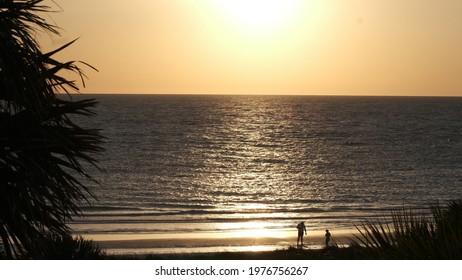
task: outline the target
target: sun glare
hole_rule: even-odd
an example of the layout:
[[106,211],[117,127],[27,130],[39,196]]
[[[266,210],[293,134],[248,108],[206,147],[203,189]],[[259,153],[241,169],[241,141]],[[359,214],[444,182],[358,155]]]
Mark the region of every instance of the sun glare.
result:
[[239,24],[243,25],[243,28],[257,31],[261,31],[264,29],[270,29],[287,23],[297,10],[297,3],[301,2],[298,0],[216,0],[216,4],[218,4],[232,20]]
[[219,224],[219,228],[225,232],[226,232],[227,237],[236,238],[256,238],[254,239],[263,238],[283,238],[287,237],[287,232],[280,230],[276,230],[273,228],[275,224],[268,222],[234,222],[236,223],[224,224]]

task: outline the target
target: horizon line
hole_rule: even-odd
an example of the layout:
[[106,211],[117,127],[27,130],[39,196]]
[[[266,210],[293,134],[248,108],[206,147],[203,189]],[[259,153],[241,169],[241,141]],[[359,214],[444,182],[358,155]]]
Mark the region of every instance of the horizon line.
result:
[[[214,96],[300,96],[333,97],[454,97],[462,97],[462,94],[458,95],[449,95],[451,94],[443,95],[424,95],[402,94],[316,94],[286,93],[130,93],[116,92],[118,93],[102,92],[95,93],[87,92],[72,92],[67,94],[83,95],[89,94],[90,95],[172,95],[183,96],[188,95],[195,96],[207,96],[205,95]],[[60,94],[66,94],[68,93],[57,93]]]

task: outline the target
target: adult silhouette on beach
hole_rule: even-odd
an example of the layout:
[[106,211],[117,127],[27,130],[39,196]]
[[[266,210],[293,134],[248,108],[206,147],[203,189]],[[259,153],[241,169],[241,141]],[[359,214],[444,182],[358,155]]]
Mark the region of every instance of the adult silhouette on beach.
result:
[[331,234],[328,229],[326,229],[325,240],[325,244],[327,248],[329,245],[330,240],[331,238]]
[[304,233],[306,236],[307,232],[306,227],[304,222],[300,222],[297,226],[298,232],[297,247],[303,247],[303,237]]

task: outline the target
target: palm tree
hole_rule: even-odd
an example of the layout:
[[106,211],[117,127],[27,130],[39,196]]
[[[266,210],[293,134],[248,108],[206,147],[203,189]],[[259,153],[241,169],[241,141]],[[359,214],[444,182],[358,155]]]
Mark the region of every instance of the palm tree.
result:
[[58,92],[78,91],[77,82],[60,76],[61,70],[73,71],[82,79],[86,77],[78,66],[79,61],[60,62],[52,58],[54,54],[69,46],[71,42],[56,50],[48,53],[42,52],[35,38],[36,32],[46,32],[59,35],[58,28],[54,25],[47,23],[41,15],[50,11],[50,7],[43,4],[43,0],[0,0],[0,234],[4,251],[8,258],[27,256],[33,258],[41,255],[47,239],[51,235],[70,236],[70,230],[65,223],[75,215],[81,214],[79,206],[82,202],[88,203],[93,194],[89,188],[81,182],[83,178],[95,181],[87,172],[88,168],[97,164],[93,155],[102,151],[101,145],[103,138],[98,130],[84,129],[71,120],[70,115],[80,115],[91,116],[96,102],[90,99],[78,101],[60,99]]

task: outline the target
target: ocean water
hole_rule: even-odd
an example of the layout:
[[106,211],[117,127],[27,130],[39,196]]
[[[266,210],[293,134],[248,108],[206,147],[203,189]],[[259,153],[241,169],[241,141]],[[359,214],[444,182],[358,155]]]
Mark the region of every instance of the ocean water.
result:
[[70,223],[76,234],[94,234],[132,233],[172,235],[183,233],[207,234],[252,231],[271,233],[295,231],[295,223],[304,220],[310,231],[328,228],[332,231],[353,228],[365,218],[379,215],[404,206],[422,209],[433,203],[462,198],[462,98],[398,97],[253,96],[143,95],[80,95],[73,98],[96,98],[100,103],[95,117],[76,120],[85,127],[102,129],[102,134],[107,137],[104,154],[97,156],[104,173],[92,172],[102,185],[91,187],[98,199],[90,206],[83,206],[85,217]]

